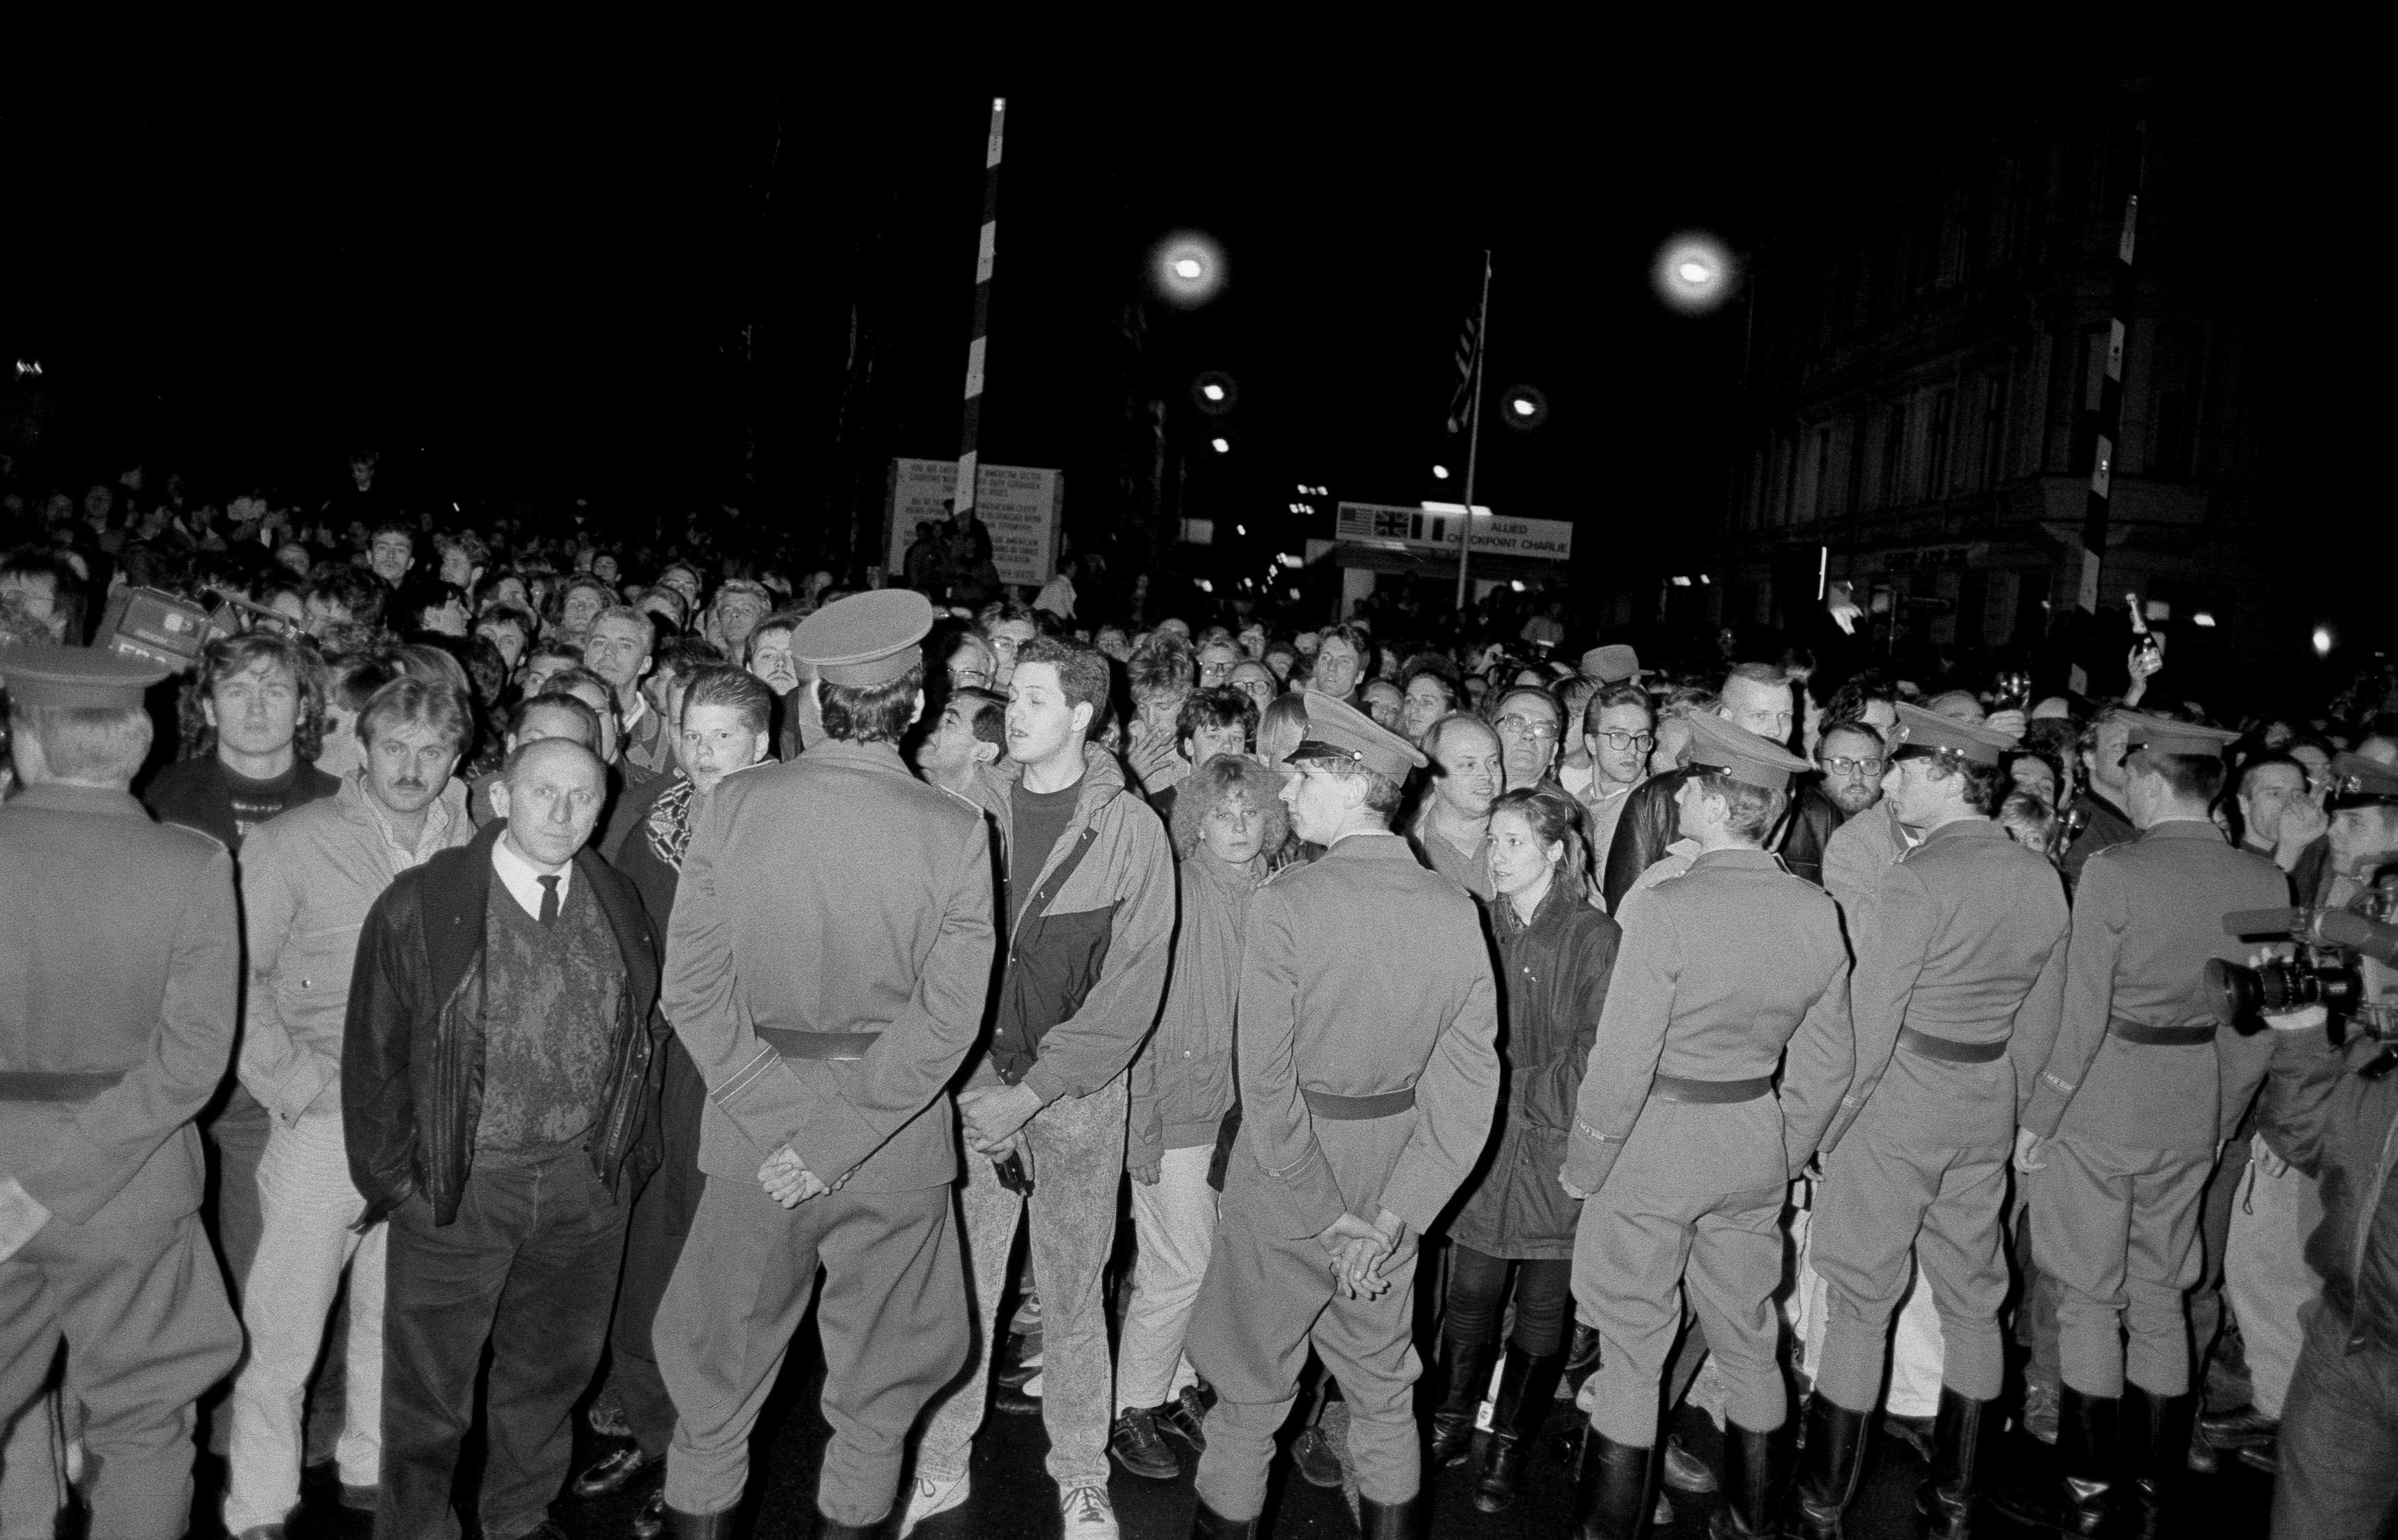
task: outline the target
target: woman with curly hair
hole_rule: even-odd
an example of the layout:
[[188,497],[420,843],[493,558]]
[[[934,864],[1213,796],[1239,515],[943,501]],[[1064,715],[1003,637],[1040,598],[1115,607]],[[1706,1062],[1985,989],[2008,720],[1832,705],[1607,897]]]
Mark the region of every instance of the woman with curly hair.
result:
[[1125,1163],[1130,1175],[1138,1261],[1118,1348],[1112,1451],[1128,1470],[1152,1479],[1172,1480],[1180,1467],[1157,1429],[1161,1422],[1189,1439],[1196,1435],[1206,1410],[1195,1373],[1182,1352],[1183,1339],[1210,1256],[1217,1216],[1217,1177],[1211,1172],[1221,1125],[1236,1101],[1233,1064],[1234,1013],[1248,906],[1287,830],[1277,772],[1240,755],[1219,755],[1205,760],[1179,784],[1171,833],[1179,859],[1179,912],[1172,968],[1156,1029],[1132,1065]]

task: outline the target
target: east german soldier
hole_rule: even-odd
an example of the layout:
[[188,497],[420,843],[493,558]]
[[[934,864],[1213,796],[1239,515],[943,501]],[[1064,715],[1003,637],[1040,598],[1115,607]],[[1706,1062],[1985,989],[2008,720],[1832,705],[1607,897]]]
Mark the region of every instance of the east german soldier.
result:
[[1411,1340],[1418,1242],[1485,1150],[1501,1084],[1492,971],[1473,900],[1453,882],[1421,866],[1405,839],[1389,829],[1408,770],[1425,765],[1424,755],[1353,707],[1313,690],[1305,696],[1310,735],[1290,757],[1297,772],[1281,792],[1299,837],[1328,847],[1318,862],[1287,869],[1256,896],[1246,934],[1238,1006],[1237,1055],[1243,1122],[1229,1160],[1219,1226],[1188,1341],[1192,1362],[1218,1391],[1196,1478],[1195,1538],[1246,1540],[1258,1533],[1275,1433],[1287,1417],[1311,1346],[1340,1386],[1351,1411],[1349,1443],[1367,1536],[1400,1540],[1421,1533],[1421,1447],[1411,1398],[1421,1366]]
[[20,793],[0,809],[0,1425],[10,1424],[41,1391],[62,1337],[70,1383],[84,1410],[92,1533],[133,1540],[182,1535],[190,1520],[195,1399],[233,1368],[243,1340],[199,1218],[204,1158],[193,1120],[222,1081],[234,1040],[241,958],[232,862],[222,843],[188,829],[155,824],[128,789],[153,741],[142,692],[165,672],[112,653],[41,646],[0,651]]
[[1848,951],[1836,902],[1760,848],[1785,810],[1791,776],[1809,767],[1773,743],[1715,716],[1693,716],[1688,776],[1677,794],[1680,835],[1700,848],[1688,871],[1626,898],[1619,952],[1580,1094],[1561,1181],[1583,1203],[1572,1276],[1578,1309],[1602,1337],[1601,1363],[1579,1398],[1590,1419],[1575,1507],[1585,1540],[1640,1535],[1652,1510],[1661,1376],[1677,1331],[1684,1288],[1728,1386],[1724,1529],[1740,1536],[1769,1533],[1789,1466],[1790,1428],[1772,1295],[1783,1279],[1785,1193],[1832,1119],[1852,1068]]
[[2133,1486],[2123,1497],[2152,1532],[2168,1480],[2185,1463],[2195,1411],[2185,1295],[2201,1275],[2198,1232],[2203,1191],[2221,1141],[2263,1080],[2271,1045],[2217,1032],[2203,978],[2207,959],[2244,960],[2248,948],[2223,930],[2226,913],[2284,906],[2287,882],[2270,860],[2230,847],[2207,814],[2225,775],[2221,754],[2234,733],[2122,712],[2125,809],[2140,834],[2090,857],[2075,893],[2061,1026],[2018,1131],[2015,1164],[2028,1177],[2035,1262],[2056,1281],[2063,1378],[2057,1453],[2063,1481],[2041,1494],[2001,1498],[2010,1514],[2084,1534],[2108,1522],[2120,1472]]
[[1899,863],[1883,867],[1852,919],[1856,1077],[1827,1135],[1811,1238],[1812,1265],[1826,1282],[1829,1323],[1806,1425],[1806,1458],[1796,1493],[1801,1533],[1830,1540],[1861,1473],[1869,1421],[1881,1394],[1892,1321],[1916,1261],[1935,1301],[1946,1350],[1932,1474],[1919,1503],[1942,1534],[1967,1533],[1990,1405],[2002,1390],[2003,1361],[1999,1316],[2011,1279],[2001,1246],[2008,1162],[2018,1116],[2054,1041],[2064,977],[2068,914],[2058,874],[2039,853],[2015,842],[1990,816],[2008,787],[2000,767],[2013,738],[1900,703],[1895,748],[1882,783],[1896,819],[1924,835]]
[[888,589],[837,601],[801,623],[792,638],[794,656],[815,665],[823,731],[796,761],[726,776],[695,811],[669,931],[664,997],[668,1017],[708,1088],[699,1159],[707,1185],[653,1330],[660,1370],[679,1412],[665,1486],[671,1535],[729,1536],[748,1476],[750,1434],[824,1266],[817,1313],[827,1365],[823,1409],[832,1430],[817,1484],[826,1537],[866,1535],[884,1520],[895,1501],[906,1438],[923,1407],[965,1361],[970,1326],[950,1196],[959,1164],[948,1084],[978,1033],[991,973],[993,876],[985,827],[974,810],[909,774],[897,745],[923,704],[921,641],[934,620],[928,601],[911,591]]

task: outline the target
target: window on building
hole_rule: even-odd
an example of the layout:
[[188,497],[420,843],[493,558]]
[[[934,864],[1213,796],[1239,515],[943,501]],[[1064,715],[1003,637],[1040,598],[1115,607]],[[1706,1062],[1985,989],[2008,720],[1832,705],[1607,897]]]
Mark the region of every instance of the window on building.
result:
[[1904,402],[1892,405],[1885,425],[1881,452],[1879,502],[1883,508],[1899,505],[1903,496],[1907,410]]
[[1787,524],[1795,518],[1797,511],[1797,494],[1800,458],[1798,441],[1794,437],[1784,439],[1782,448],[1783,470],[1777,523]]
[[1955,394],[1953,390],[1943,390],[1934,395],[1926,430],[1924,494],[1928,499],[1938,500],[1947,497],[1950,489],[1949,481],[1950,446]]
[[1863,505],[1866,482],[1866,470],[1869,441],[1869,414],[1860,409],[1852,421],[1845,478],[1846,512],[1852,516],[1860,512]]
[[1986,378],[1983,392],[1982,462],[1979,485],[1984,489],[1994,488],[2005,475],[2005,435],[2006,380],[2003,375],[1994,373]]

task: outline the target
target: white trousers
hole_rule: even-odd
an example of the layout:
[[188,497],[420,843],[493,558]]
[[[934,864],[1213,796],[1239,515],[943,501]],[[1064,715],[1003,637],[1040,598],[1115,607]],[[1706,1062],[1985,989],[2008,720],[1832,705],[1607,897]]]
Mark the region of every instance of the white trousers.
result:
[[[1936,1308],[1918,1265],[1914,1270],[1895,1319],[1889,1368],[1889,1387],[1883,1410],[1890,1414],[1913,1419],[1935,1417],[1944,1379],[1945,1343]],[[1801,1347],[1801,1365],[1812,1383],[1818,1369],[1827,1324],[1826,1285],[1812,1267],[1809,1245],[1812,1230],[1803,1221],[1812,1216],[1801,1211],[1795,1227],[1799,1257],[1791,1316]]]
[[344,1361],[344,1426],[335,1453],[343,1484],[372,1488],[379,1480],[386,1224],[378,1223],[363,1238],[351,1229],[365,1207],[349,1177],[341,1116],[305,1115],[296,1124],[276,1123],[257,1173],[263,1223],[260,1247],[243,1292],[242,1308],[249,1352],[234,1386],[224,1524],[233,1535],[257,1525],[282,1523],[299,1500],[307,1380],[315,1366],[343,1269],[350,1271],[349,1332]]
[[2293,1166],[2278,1176],[2268,1176],[2258,1158],[2270,1154],[2260,1135],[2252,1144],[2252,1158],[2234,1205],[2224,1260],[2226,1295],[2240,1330],[2251,1383],[2251,1403],[2257,1412],[2279,1419],[2303,1339],[2299,1312],[2320,1292],[2320,1279],[2302,1256],[2305,1241],[2324,1218],[2315,1182]]
[[1183,1351],[1184,1338],[1209,1261],[1218,1216],[1218,1195],[1206,1182],[1214,1149],[1212,1145],[1165,1150],[1155,1185],[1132,1184],[1132,1208],[1138,1250],[1132,1296],[1122,1325],[1116,1362],[1115,1411],[1154,1407],[1172,1399],[1198,1378]]

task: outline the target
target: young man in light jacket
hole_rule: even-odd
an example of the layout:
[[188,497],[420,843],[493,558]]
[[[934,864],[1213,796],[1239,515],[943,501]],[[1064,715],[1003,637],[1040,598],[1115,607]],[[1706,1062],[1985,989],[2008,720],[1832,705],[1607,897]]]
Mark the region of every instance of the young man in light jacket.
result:
[[383,686],[361,710],[357,726],[366,762],[331,797],[304,805],[257,827],[245,843],[240,879],[249,966],[245,1038],[238,1057],[238,1078],[275,1118],[258,1176],[263,1233],[241,1298],[250,1353],[235,1384],[224,1527],[235,1537],[276,1532],[299,1499],[304,1392],[344,1267],[351,1268],[350,1331],[344,1363],[345,1426],[336,1452],[346,1503],[370,1506],[380,1463],[384,1225],[352,1232],[365,1207],[348,1174],[341,1105],[341,1062],[352,967],[359,933],[371,904],[398,874],[473,837],[465,784],[451,776],[471,728],[465,701],[441,683],[403,677]]

